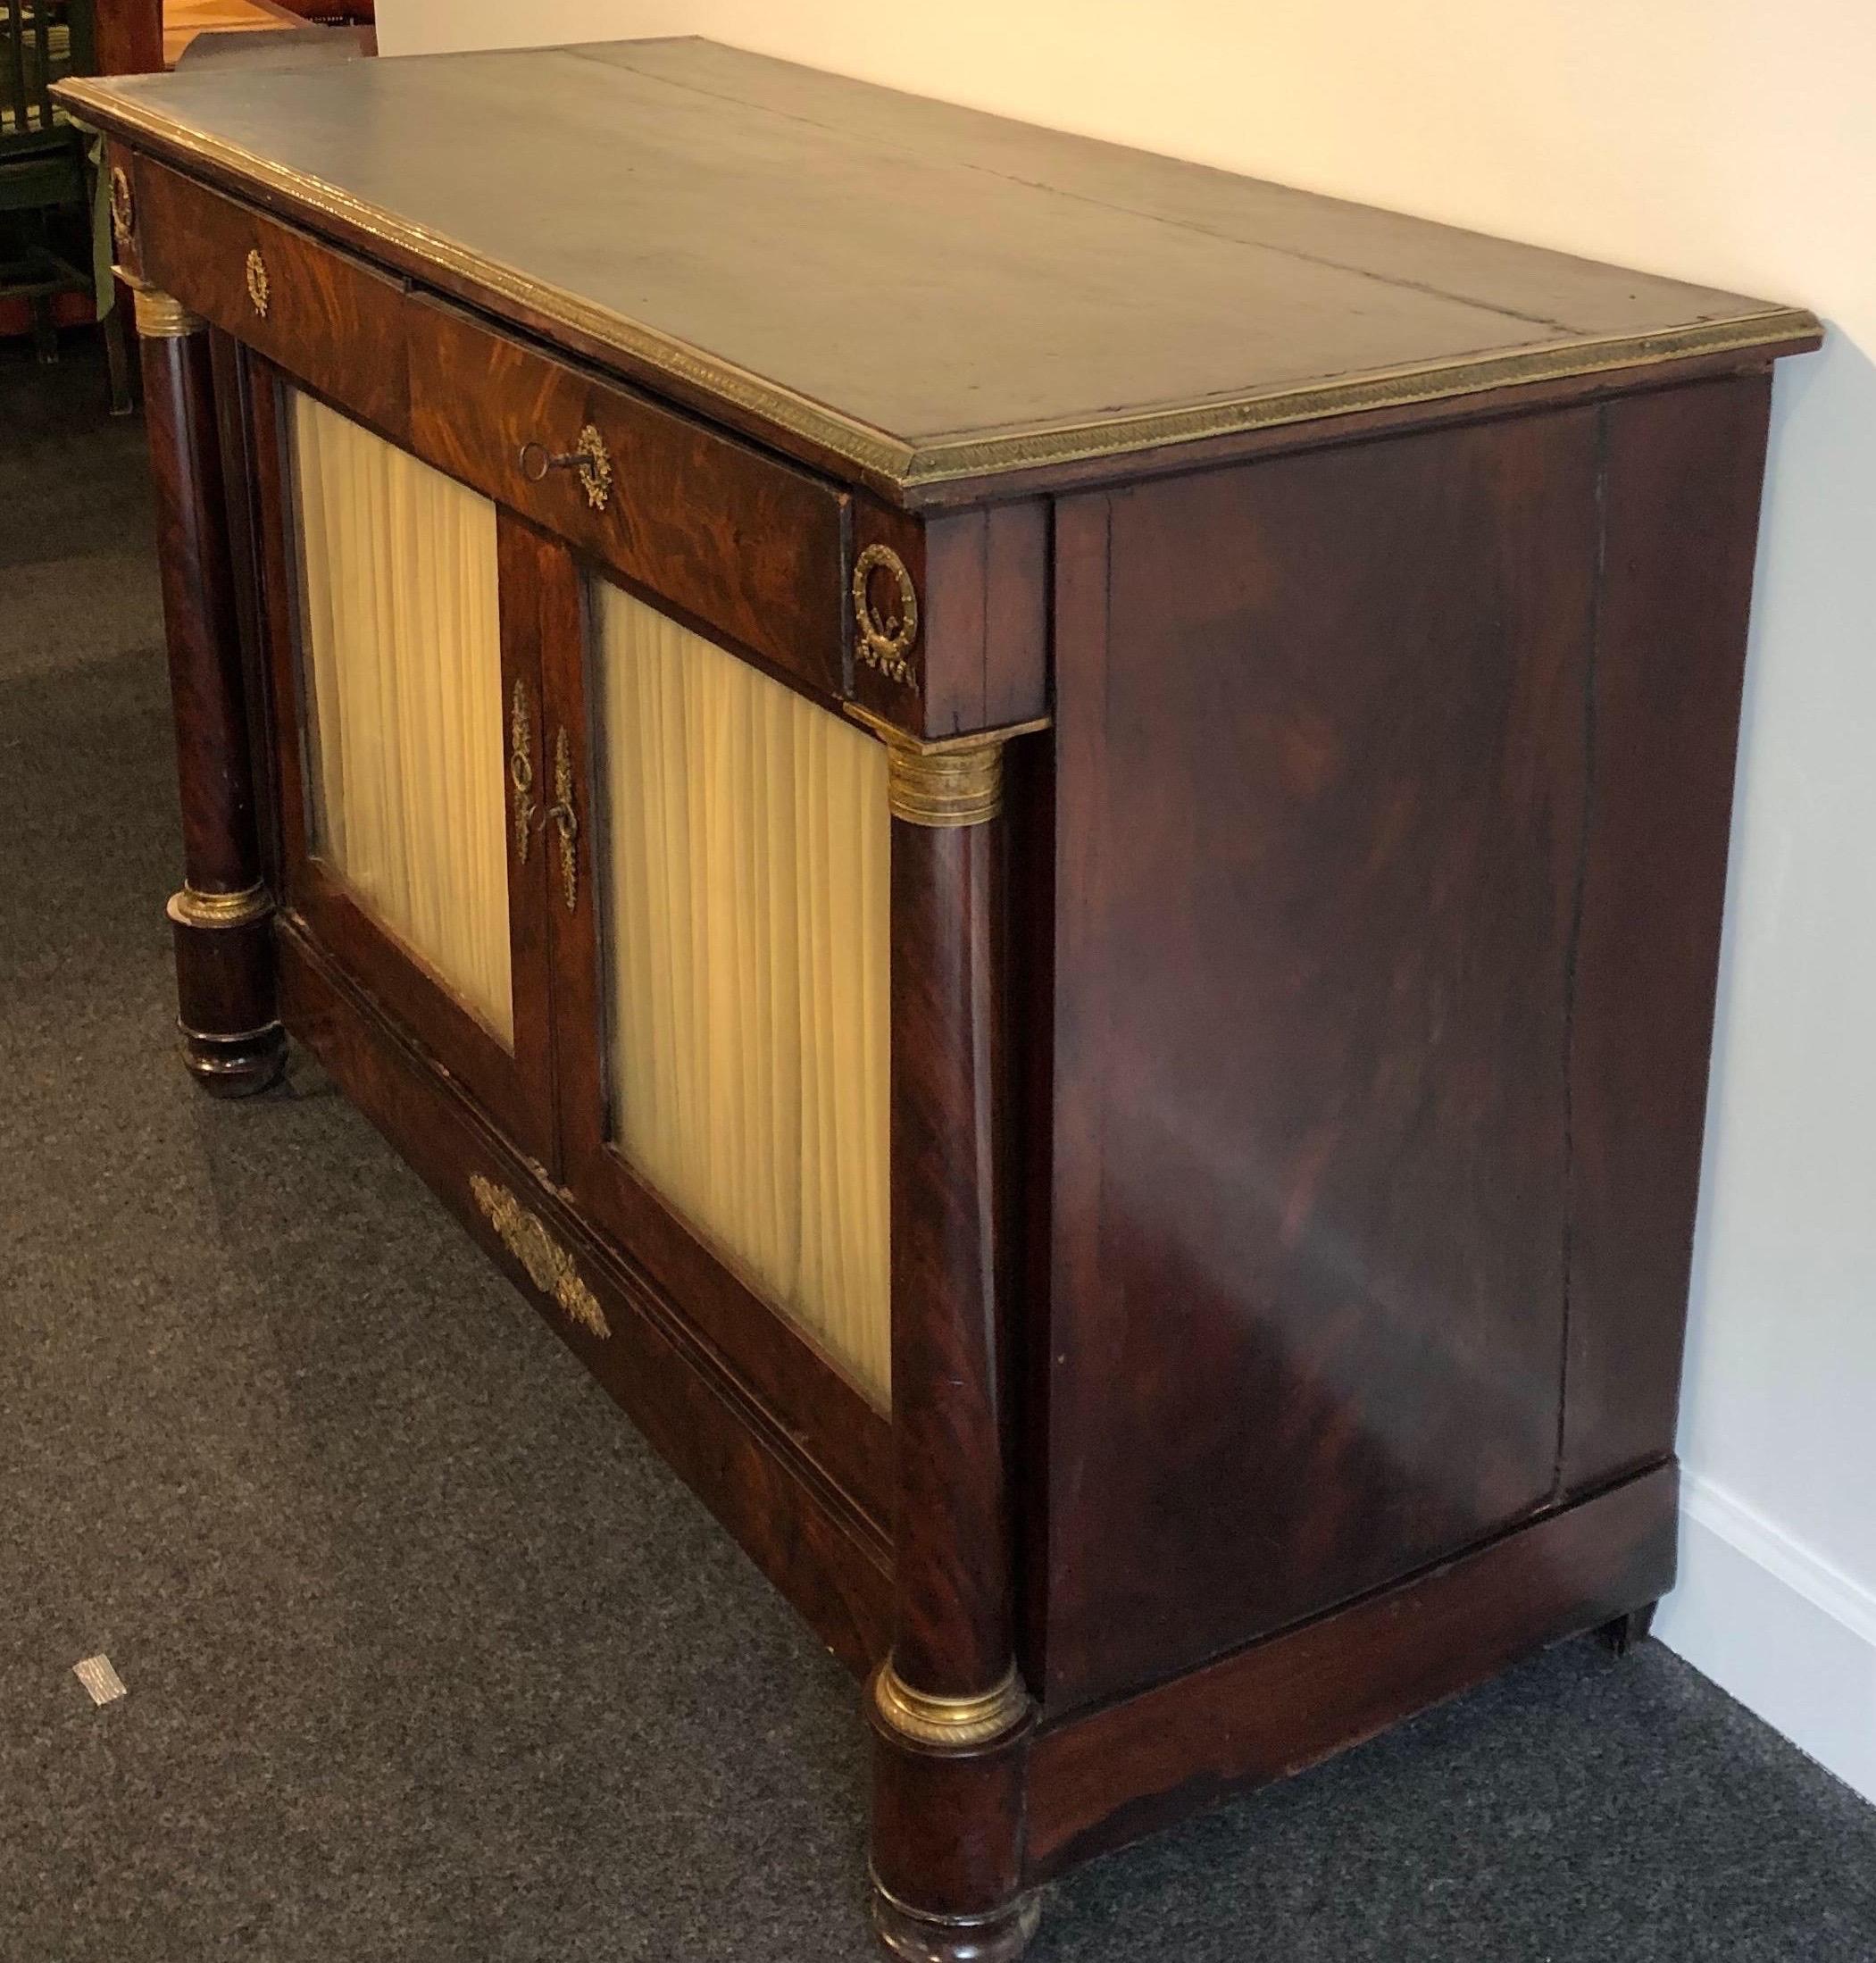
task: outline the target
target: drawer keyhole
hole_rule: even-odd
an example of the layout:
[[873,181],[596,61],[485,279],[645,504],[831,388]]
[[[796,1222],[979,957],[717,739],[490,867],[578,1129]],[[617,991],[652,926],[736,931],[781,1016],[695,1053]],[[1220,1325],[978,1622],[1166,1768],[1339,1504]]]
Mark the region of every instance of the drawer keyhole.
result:
[[555,454],[536,439],[522,444],[519,453],[519,464],[526,480],[536,483],[543,482],[551,470],[574,469],[591,507],[603,511],[607,505],[613,480],[613,469],[606,445],[596,428],[589,422],[581,429],[572,451]]

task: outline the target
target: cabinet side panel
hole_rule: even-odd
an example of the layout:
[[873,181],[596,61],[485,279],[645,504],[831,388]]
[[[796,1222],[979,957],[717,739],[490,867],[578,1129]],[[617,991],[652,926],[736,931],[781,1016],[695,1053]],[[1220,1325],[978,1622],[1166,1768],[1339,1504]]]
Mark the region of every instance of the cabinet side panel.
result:
[[1592,781],[1571,1068],[1574,1159],[1563,1485],[1576,1491],[1672,1450],[1698,1180],[1743,668],[1769,406],[1769,374],[1628,398],[1607,407],[1605,572],[1596,665]]
[[1573,410],[1171,480],[1058,509],[1056,1021],[1045,1699],[1055,1711],[1161,1676],[1399,1576],[1530,1513],[1554,1490],[1563,1352],[1567,1010],[1597,555],[1597,412]]

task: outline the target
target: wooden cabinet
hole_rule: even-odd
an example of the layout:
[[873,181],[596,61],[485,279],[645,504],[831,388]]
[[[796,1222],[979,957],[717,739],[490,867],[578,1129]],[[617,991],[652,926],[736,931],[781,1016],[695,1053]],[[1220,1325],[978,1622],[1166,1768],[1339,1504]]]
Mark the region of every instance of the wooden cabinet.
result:
[[[841,714],[846,498],[813,478],[413,297],[399,310],[413,388],[401,444],[365,423],[369,404],[321,400],[322,341],[288,351],[294,368],[250,357],[249,392],[280,801],[280,899],[323,954],[619,1243],[842,1483],[883,1520],[889,1508],[888,798],[881,738]],[[449,401],[477,405],[467,426],[443,414]],[[742,537],[775,540],[768,555],[738,550]]]
[[1674,1574],[1673,1429],[1756,513],[1773,359],[1816,345],[1810,316],[917,102],[698,43],[652,43],[66,90],[112,137],[121,260],[140,293],[185,821],[185,886],[171,902],[187,1059],[211,1090],[267,1083],[289,1032],[321,1058],[867,1687],[875,1923],[888,1950],[920,1960],[1013,1958],[1051,1875],[1229,1790],[1295,1770],[1564,1634],[1638,1629]]

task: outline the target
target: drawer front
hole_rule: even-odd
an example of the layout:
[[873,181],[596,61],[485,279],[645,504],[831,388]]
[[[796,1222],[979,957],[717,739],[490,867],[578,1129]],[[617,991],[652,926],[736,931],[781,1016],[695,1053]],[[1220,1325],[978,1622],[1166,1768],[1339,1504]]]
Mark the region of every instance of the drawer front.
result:
[[424,456],[821,694],[843,697],[848,602],[843,587],[846,496],[831,486],[643,397],[536,352],[438,303],[414,297],[408,302],[412,444]]
[[403,287],[296,230],[145,158],[138,159],[135,183],[136,229],[144,278],[188,307],[263,353],[347,410],[401,440],[409,428]]

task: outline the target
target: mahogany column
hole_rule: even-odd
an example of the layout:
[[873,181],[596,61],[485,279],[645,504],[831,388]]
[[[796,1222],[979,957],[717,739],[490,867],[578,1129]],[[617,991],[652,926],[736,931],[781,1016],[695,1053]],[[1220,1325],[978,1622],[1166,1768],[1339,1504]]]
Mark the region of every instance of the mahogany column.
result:
[[894,1649],[869,1685],[868,1713],[875,1734],[872,1850],[875,1925],[888,1952],[922,1963],[993,1963],[1019,1955],[1037,1926],[1038,1900],[1021,1892],[1023,1791],[1034,1708],[1014,1666],[1013,1633],[1013,1568],[1004,1351],[998,1295],[997,1122],[1002,1013],[1002,736],[990,734],[928,747],[889,737],[893,1102],[891,1118],[892,1391],[896,1462]]
[[276,1013],[271,897],[262,879],[242,664],[228,540],[208,333],[205,323],[167,295],[143,286],[135,297],[158,516],[159,554],[182,814],[185,884],[171,899],[184,1060],[202,1088],[214,1096],[249,1095],[275,1081],[284,1062],[284,1036]]

